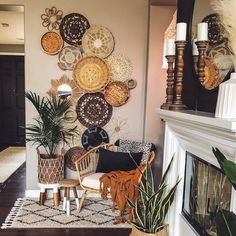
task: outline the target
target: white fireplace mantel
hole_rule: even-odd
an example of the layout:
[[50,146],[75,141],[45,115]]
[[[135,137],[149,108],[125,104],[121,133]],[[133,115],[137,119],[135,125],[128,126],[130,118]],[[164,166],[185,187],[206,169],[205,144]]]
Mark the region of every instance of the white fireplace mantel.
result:
[[[157,109],[156,111],[158,112],[161,118],[165,123],[165,142],[164,147],[163,168],[165,169],[169,163],[174,153],[175,157],[171,171],[169,175],[168,183],[172,186],[175,182],[178,175],[182,180],[178,187],[175,199],[167,218],[167,223],[169,223],[169,236],[191,236],[198,235],[191,227],[184,218],[181,213],[182,209],[183,192],[186,152],[187,151],[212,164],[219,167],[218,163],[212,152],[212,148],[215,147],[219,148],[230,160],[236,162],[236,119],[225,119],[215,118],[213,114],[208,113],[191,111],[179,112]],[[236,196],[235,191],[233,191],[231,201],[231,210],[236,212]]]

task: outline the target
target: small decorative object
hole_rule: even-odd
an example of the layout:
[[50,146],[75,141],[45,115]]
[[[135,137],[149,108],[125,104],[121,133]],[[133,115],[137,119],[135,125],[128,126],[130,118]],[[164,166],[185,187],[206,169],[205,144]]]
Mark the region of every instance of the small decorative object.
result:
[[125,83],[120,81],[114,81],[112,82],[111,82],[106,86],[104,94],[105,100],[111,105],[117,107],[122,105],[126,103],[129,97],[129,89]]
[[108,57],[112,52],[114,48],[114,39],[112,34],[106,27],[102,26],[94,25],[87,30],[83,36],[82,41],[82,45],[83,49],[87,56],[88,55],[95,55],[99,57],[104,58]]
[[214,13],[207,16],[202,20],[202,22],[206,22],[208,25],[208,35],[209,43],[211,46],[216,44],[220,44],[224,41],[225,37],[225,35],[224,37],[225,31],[223,25],[222,26],[221,21],[219,15]]
[[230,79],[220,84],[219,89],[216,109],[215,116],[221,118],[236,118],[236,92],[235,94],[236,88],[236,73],[231,73]]
[[74,81],[69,79],[66,75],[64,75],[58,80],[51,80],[51,88],[48,92],[49,95],[52,96],[59,98],[59,97],[63,97],[63,98],[67,97],[67,100],[71,102],[71,104],[76,104],[78,99],[81,94],[81,92]]
[[173,103],[174,89],[174,65],[175,55],[166,55],[168,65],[167,74],[167,80],[166,97],[166,102],[161,105],[161,109],[163,109],[168,110],[170,105]]
[[125,81],[125,83],[128,87],[130,89],[134,89],[137,85],[137,81],[133,79],[129,79]]
[[105,88],[105,86],[109,83],[110,79],[110,72],[109,67],[106,62],[102,59],[96,56],[91,56],[80,59],[74,67],[73,72],[73,78],[74,80],[81,89],[86,92],[97,92]]
[[59,55],[59,59],[58,66],[63,70],[72,70],[74,66],[82,56],[81,50],[77,47],[71,46],[66,46],[60,51]]
[[63,18],[60,25],[60,33],[64,41],[69,44],[74,46],[78,46],[81,45],[82,41],[82,38],[85,32],[90,26],[89,22],[87,19],[87,18],[80,14],[76,13],[73,13],[69,14],[64,17]]
[[44,34],[41,39],[41,45],[44,52],[50,55],[56,55],[54,54],[60,53],[59,52],[63,46],[63,41],[61,37],[58,33],[54,32],[48,32]]
[[62,19],[63,13],[61,10],[57,10],[57,9],[54,5],[53,7],[45,9],[45,14],[42,14],[41,17],[42,21],[43,19],[42,25],[48,29],[50,31],[55,30],[59,30],[59,26]]
[[218,86],[222,81],[220,79],[219,75],[219,71],[215,64],[214,63],[212,58],[208,57],[204,57],[204,65],[205,63],[204,72],[204,80],[202,85],[203,85],[205,89],[210,90],[214,89],[214,88],[218,87]]
[[27,125],[26,129],[27,141],[38,145],[37,148],[42,147],[41,154],[37,149],[39,161],[39,166],[38,175],[40,183],[55,183],[63,177],[64,164],[63,151],[59,155],[59,148],[63,145],[68,144],[68,140],[76,134],[76,126],[66,128],[66,124],[71,122],[71,119],[64,115],[71,108],[71,104],[66,100],[60,99],[58,100],[54,97],[49,98],[47,97],[40,98],[37,94],[30,92],[26,92],[26,97],[33,105],[37,111],[39,115],[38,117],[34,119],[34,124]]
[[84,148],[77,146],[70,148],[65,154],[65,163],[68,168],[74,171],[76,171],[75,161],[77,161],[80,157],[86,153],[86,150]]
[[105,130],[99,127],[93,127],[95,128],[90,128],[85,131],[82,136],[81,140],[82,144],[85,149],[85,150],[89,150],[100,145],[101,144],[107,143],[109,142],[109,138]]
[[[167,213],[173,201],[180,180],[181,179],[177,178],[176,182],[171,189],[167,189],[168,184],[166,178],[171,166],[173,159],[173,157],[163,176],[157,191],[154,188],[154,183],[152,171],[149,162],[146,162],[147,167],[142,179],[142,183],[138,189],[140,196],[143,196],[141,201],[137,201],[133,202],[129,199],[127,199],[129,204],[133,209],[133,220],[129,223],[131,223],[133,227],[130,236],[167,236],[167,226],[164,222]],[[146,217],[148,215],[148,224],[145,223]]]
[[174,97],[173,102],[169,107],[170,110],[178,111],[182,111],[187,109],[187,108],[183,103],[182,99],[183,81],[183,77],[184,59],[183,61],[184,50],[187,43],[186,40],[186,27],[187,27],[186,23],[178,23],[177,26],[176,42],[175,40],[177,51],[177,57],[176,64],[177,68],[176,79],[174,87]]
[[78,101],[76,109],[77,114],[79,122],[86,127],[90,128],[91,127],[98,127],[98,126],[102,127],[108,123],[111,118],[113,109],[111,105],[110,105],[105,101],[104,96],[102,93],[97,93],[89,94],[87,93],[82,96]]
[[133,68],[132,65],[131,61],[126,57],[124,55],[118,54],[113,54],[107,58],[107,60],[110,66],[111,72],[111,79],[114,80],[125,81],[131,77]]
[[118,139],[123,139],[127,138],[128,134],[128,130],[127,119],[125,119],[118,117],[113,117],[109,123],[108,124],[106,128],[107,131],[111,140],[111,141],[115,142]]

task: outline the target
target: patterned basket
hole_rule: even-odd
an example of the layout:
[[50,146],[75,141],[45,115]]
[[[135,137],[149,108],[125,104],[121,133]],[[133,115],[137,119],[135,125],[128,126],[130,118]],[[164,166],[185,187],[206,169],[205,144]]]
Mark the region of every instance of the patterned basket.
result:
[[64,176],[64,154],[62,150],[62,154],[55,156],[55,158],[49,158],[49,155],[45,154],[40,154],[39,150],[37,148],[38,160],[38,179],[39,183],[46,184],[54,184],[59,182]]

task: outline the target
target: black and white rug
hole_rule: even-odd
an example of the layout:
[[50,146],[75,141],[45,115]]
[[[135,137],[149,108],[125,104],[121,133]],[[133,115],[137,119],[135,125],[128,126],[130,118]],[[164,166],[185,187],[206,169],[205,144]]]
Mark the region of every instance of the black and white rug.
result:
[[3,229],[12,228],[76,228],[99,227],[103,227],[107,228],[111,227],[116,228],[121,227],[130,228],[131,226],[126,223],[115,225],[113,223],[117,217],[119,213],[117,209],[113,213],[111,210],[112,203],[111,199],[105,200],[98,198],[87,198],[84,203],[84,206],[79,214],[76,210],[76,206],[74,201],[71,201],[71,215],[67,216],[65,211],[62,208],[62,203],[61,201],[59,207],[53,207],[53,200],[47,200],[44,206],[40,206],[37,199],[22,198],[24,199],[18,199],[15,204],[11,211],[7,217],[1,228]]

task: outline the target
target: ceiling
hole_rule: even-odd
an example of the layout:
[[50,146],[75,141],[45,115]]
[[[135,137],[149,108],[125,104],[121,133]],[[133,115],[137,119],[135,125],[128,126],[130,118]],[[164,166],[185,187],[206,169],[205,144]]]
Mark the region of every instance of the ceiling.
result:
[[153,5],[159,5],[162,6],[160,5],[170,6],[177,5],[177,0],[150,0],[150,4]]
[[0,5],[0,44],[15,44],[20,45],[24,44],[24,10],[23,6],[14,6]]

